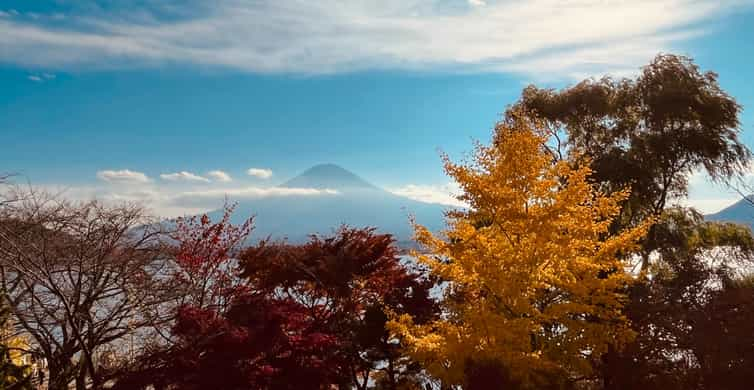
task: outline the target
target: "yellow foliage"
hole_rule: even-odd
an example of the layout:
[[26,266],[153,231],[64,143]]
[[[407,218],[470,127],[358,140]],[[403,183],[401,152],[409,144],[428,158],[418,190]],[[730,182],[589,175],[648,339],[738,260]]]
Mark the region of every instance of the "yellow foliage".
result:
[[540,123],[519,117],[497,125],[491,147],[478,145],[472,163],[456,164],[445,157],[445,171],[461,185],[464,194],[460,196],[471,208],[448,213],[446,230],[438,237],[420,225],[416,225],[416,238],[432,255],[415,254],[419,261],[448,283],[445,290],[443,319],[429,324],[415,325],[410,316],[394,317],[388,325],[394,334],[404,339],[411,355],[425,364],[428,371],[448,384],[462,384],[465,365],[470,359],[493,359],[502,363],[516,380],[527,383],[534,372],[559,372],[574,376],[590,374],[590,360],[601,356],[610,344],[619,345],[630,340],[632,335],[622,311],[627,286],[632,280],[622,260],[646,233],[650,223],[615,234],[610,233],[611,222],[619,214],[620,204],[628,195],[624,192],[608,195],[598,192],[589,181],[590,171],[588,164],[555,160],[543,147],[548,138]]
[[9,351],[11,361],[16,365],[23,366],[31,364],[30,355],[24,351],[30,348],[28,340],[24,337],[20,336],[16,336],[4,341]]

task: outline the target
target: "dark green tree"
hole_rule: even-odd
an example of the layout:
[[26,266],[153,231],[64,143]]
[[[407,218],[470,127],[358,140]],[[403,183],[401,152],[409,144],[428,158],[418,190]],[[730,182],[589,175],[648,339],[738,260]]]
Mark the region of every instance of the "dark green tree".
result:
[[691,321],[696,325],[691,328],[692,349],[698,362],[698,376],[705,388],[725,389],[741,389],[754,382],[754,343],[754,276],[748,275],[742,277],[724,278],[723,283],[724,287],[713,293],[704,306],[692,312]]
[[[638,337],[624,351],[614,351],[603,363],[602,369],[606,388],[630,389],[635,388],[662,389],[696,389],[745,388],[747,382],[737,382],[740,387],[721,387],[719,379],[736,377],[719,375],[723,366],[732,368],[740,365],[740,360],[751,362],[750,352],[745,352],[747,343],[752,349],[752,335],[746,335],[736,318],[752,316],[751,295],[747,301],[743,289],[735,289],[736,272],[754,255],[754,241],[748,228],[739,225],[704,221],[700,214],[684,209],[670,209],[664,213],[657,234],[666,245],[657,252],[662,259],[650,267],[651,279],[640,282],[632,289],[627,311]],[[734,331],[727,323],[736,324],[738,330]],[[730,303],[737,298],[738,309]]]
[[[621,223],[628,224],[643,220],[648,214],[661,215],[670,200],[687,194],[689,173],[702,168],[711,178],[720,182],[728,182],[741,174],[751,158],[751,153],[739,139],[741,106],[719,86],[716,73],[702,71],[687,57],[661,54],[645,67],[636,79],[589,79],[559,91],[528,86],[523,92],[520,100],[508,113],[512,113],[521,108],[546,121],[554,132],[565,136],[561,147],[574,149],[590,158],[595,180],[609,189],[631,188],[631,201],[626,203]],[[654,249],[659,245],[650,238],[646,249]]]
[[[558,142],[547,145],[555,159],[564,158],[570,150],[587,158],[573,163],[590,163],[594,180],[606,191],[628,188],[631,194],[614,225],[616,231],[636,224],[651,215],[658,219],[636,254],[640,279],[632,289],[626,310],[637,334],[636,340],[621,351],[611,351],[604,360],[594,362],[601,374],[595,381],[610,389],[659,388],[667,389],[718,388],[709,378],[708,362],[723,357],[735,368],[744,355],[726,340],[725,327],[720,321],[737,318],[730,305],[715,302],[742,296],[725,287],[737,262],[746,262],[752,255],[752,239],[750,230],[735,225],[707,222],[694,210],[677,207],[673,203],[687,195],[690,174],[702,170],[718,183],[729,184],[741,178],[753,155],[739,139],[741,106],[719,86],[717,73],[703,71],[688,57],[664,54],[658,56],[633,79],[589,79],[562,90],[544,89],[529,85],[506,115],[523,111],[544,121]],[[713,360],[702,347],[705,343],[720,347]]]

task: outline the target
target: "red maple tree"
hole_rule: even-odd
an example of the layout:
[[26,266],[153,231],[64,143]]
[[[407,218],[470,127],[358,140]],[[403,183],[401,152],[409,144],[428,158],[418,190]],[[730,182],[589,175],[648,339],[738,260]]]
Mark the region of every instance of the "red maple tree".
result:
[[312,236],[308,243],[299,246],[266,240],[238,252],[239,247],[251,230],[252,220],[236,227],[229,222],[233,207],[227,207],[221,220],[213,224],[207,216],[179,220],[176,228],[175,277],[185,296],[177,308],[172,334],[172,344],[147,354],[118,377],[116,389],[172,388],[187,389],[318,389],[330,386],[365,389],[373,384],[395,389],[402,383],[416,381],[420,368],[400,353],[400,340],[392,339],[385,329],[385,308],[400,313],[410,312],[417,320],[432,318],[438,311],[429,293],[434,283],[401,262],[393,238],[370,229],[342,228],[330,237]]

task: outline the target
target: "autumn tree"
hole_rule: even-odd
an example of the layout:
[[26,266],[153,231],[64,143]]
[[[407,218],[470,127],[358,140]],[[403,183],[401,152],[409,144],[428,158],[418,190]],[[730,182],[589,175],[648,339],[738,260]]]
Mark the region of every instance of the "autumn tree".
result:
[[5,305],[0,305],[0,388],[8,390],[32,390],[32,372],[30,366],[16,361],[15,357],[22,355],[25,351],[18,349],[20,338],[13,333],[8,327],[8,322],[10,311]]
[[401,347],[402,340],[392,337],[386,329],[387,311],[410,314],[421,324],[437,316],[437,305],[430,297],[430,291],[434,284],[434,279],[424,277],[420,271],[400,262],[394,240],[390,235],[375,233],[374,229],[353,229],[344,227],[333,236],[324,238],[313,236],[309,242],[300,246],[262,245],[250,248],[242,255],[244,274],[256,287],[266,291],[275,291],[275,296],[303,304],[317,322],[335,340],[340,362],[337,383],[365,390],[373,385],[386,389],[412,388],[420,383],[421,367],[404,354]]
[[[701,383],[697,375],[701,364],[691,351],[687,332],[700,323],[690,317],[696,308],[708,305],[712,293],[702,286],[719,285],[719,274],[750,257],[751,233],[746,229],[735,229],[729,225],[705,222],[695,211],[673,205],[686,196],[691,172],[704,172],[716,182],[725,185],[734,185],[746,171],[752,155],[739,138],[741,105],[720,87],[717,73],[702,71],[690,58],[666,54],[658,56],[633,79],[589,79],[562,90],[527,87],[508,115],[517,115],[521,112],[543,121],[559,141],[548,144],[553,156],[558,158],[563,150],[589,158],[593,178],[600,188],[608,192],[629,189],[630,193],[612,227],[616,231],[639,224],[648,216],[655,216],[657,221],[640,245],[638,267],[646,276],[632,287],[627,313],[637,334],[635,341],[620,353],[611,351],[600,368],[604,387],[617,389],[650,388],[690,388],[690,383]],[[728,345],[722,333],[709,333],[706,338],[713,344]],[[718,237],[699,241],[699,237]],[[713,267],[710,258],[717,260]],[[723,242],[726,250],[719,249]]]
[[29,390],[33,389],[31,373],[30,367],[22,365],[18,365],[11,357],[11,351],[9,347],[0,343],[0,388],[7,390]]
[[238,269],[237,256],[253,227],[253,217],[238,225],[229,222],[236,205],[226,203],[223,208],[223,214],[219,221],[212,221],[206,214],[179,217],[167,223],[162,235],[165,255],[164,267],[159,276],[162,281],[159,304],[155,308],[150,326],[159,337],[142,343],[133,360],[121,361],[113,377],[120,388],[138,388],[142,383],[156,385],[164,378],[170,378],[178,368],[169,369],[165,365],[169,359],[178,355],[175,351],[193,343],[198,336],[190,332],[186,334],[181,331],[192,328],[191,323],[203,323],[214,317],[219,318],[228,311],[234,299],[247,291]]
[[67,389],[70,382],[75,380],[77,388],[101,388],[106,378],[106,364],[98,358],[105,347],[117,345],[128,334],[151,323],[147,315],[156,301],[159,283],[155,278],[162,254],[157,236],[140,208],[133,206],[107,206],[97,202],[71,203],[33,191],[16,198],[21,200],[4,209],[0,221],[0,278],[4,299],[12,313],[11,320],[14,328],[29,336],[35,354],[48,361],[50,389]]
[[[607,196],[590,183],[591,169],[586,165],[573,166],[564,160],[554,162],[543,146],[547,141],[547,133],[540,122],[515,114],[497,125],[491,146],[478,145],[472,162],[458,165],[445,158],[445,170],[463,189],[460,199],[468,203],[469,209],[449,212],[446,231],[439,237],[418,224],[416,238],[432,254],[416,254],[420,262],[429,266],[432,272],[447,283],[443,303],[444,318],[424,325],[414,323],[409,315],[397,316],[390,328],[408,341],[410,354],[447,385],[468,384],[476,378],[465,374],[483,371],[524,388],[560,386],[592,374],[590,361],[601,358],[609,345],[625,344],[633,336],[622,310],[631,278],[624,270],[623,256],[634,249],[648,227],[646,222],[634,228],[611,234],[610,227],[628,193],[620,191]],[[498,388],[506,382],[487,383],[488,388]]]
[[180,217],[175,220],[175,227],[170,234],[173,241],[173,270],[171,277],[178,292],[174,303],[176,307],[189,306],[202,309],[207,308],[223,312],[228,309],[234,297],[244,292],[246,282],[239,274],[237,259],[247,238],[253,229],[253,218],[249,218],[239,225],[229,223],[235,208],[235,204],[224,204],[222,217],[217,221],[213,221],[205,214],[197,216]]
[[[417,382],[420,368],[408,360],[401,351],[400,340],[391,338],[385,328],[385,308],[401,313],[410,312],[419,320],[433,316],[436,308],[429,296],[431,282],[410,271],[400,263],[391,237],[368,230],[344,228],[332,237],[313,236],[305,245],[292,245],[282,242],[263,241],[242,251],[237,257],[240,262],[223,267],[234,282],[217,289],[220,305],[208,305],[205,301],[190,299],[180,307],[172,332],[174,344],[146,355],[118,379],[116,389],[132,389],[177,387],[184,389],[222,388],[227,389],[320,389],[331,385],[364,389],[375,385],[390,389],[404,388]],[[200,216],[190,234],[178,234],[180,248],[203,248],[215,241],[212,234],[194,234],[203,231],[239,232],[234,229],[212,228],[215,224]],[[208,255],[217,251],[191,251],[205,254],[194,258],[192,270],[206,269],[198,263],[215,261]],[[233,232],[216,242],[236,242],[223,238],[234,237]]]

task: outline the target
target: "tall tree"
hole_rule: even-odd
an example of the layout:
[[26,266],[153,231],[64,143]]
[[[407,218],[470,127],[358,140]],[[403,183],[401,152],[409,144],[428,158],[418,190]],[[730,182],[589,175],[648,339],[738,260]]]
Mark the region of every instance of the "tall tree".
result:
[[[572,87],[558,91],[530,86],[523,91],[521,98],[509,111],[510,116],[522,111],[542,120],[551,131],[566,137],[559,146],[589,157],[594,179],[607,191],[619,191],[630,188],[629,199],[623,206],[615,228],[641,223],[648,215],[660,216],[671,200],[687,195],[689,174],[700,169],[719,182],[728,182],[740,176],[751,160],[751,152],[739,139],[741,106],[719,86],[718,75],[712,72],[702,72],[690,58],[673,55],[659,55],[634,79],[587,79]],[[663,245],[655,236],[653,227],[644,244],[642,268],[648,268],[650,253]]]
[[11,309],[14,326],[26,333],[49,366],[49,389],[67,389],[70,382],[75,379],[78,388],[98,388],[104,384],[103,362],[98,361],[98,353],[106,346],[118,343],[125,335],[150,323],[147,313],[155,302],[159,281],[152,277],[158,272],[153,267],[160,267],[162,254],[154,231],[148,226],[140,208],[131,206],[111,207],[95,202],[73,204],[33,192],[25,194],[12,208],[5,208],[0,223],[0,276],[5,300]]
[[606,352],[608,345],[625,343],[633,337],[621,309],[626,299],[624,291],[631,281],[621,257],[634,249],[649,225],[646,221],[638,227],[610,235],[609,228],[628,193],[621,191],[608,196],[593,188],[589,181],[591,170],[586,164],[573,168],[567,161],[554,161],[542,146],[547,143],[547,134],[541,123],[523,116],[512,115],[496,126],[492,146],[478,146],[472,162],[458,165],[445,158],[445,171],[458,182],[463,191],[459,198],[468,203],[469,209],[448,213],[448,230],[440,237],[417,225],[417,240],[433,254],[416,256],[447,284],[443,306],[446,318],[423,325],[414,324],[410,316],[404,315],[391,324],[393,331],[409,340],[409,352],[448,385],[458,385],[476,379],[465,374],[486,372],[495,367],[499,368],[497,376],[506,375],[508,383],[519,383],[521,388],[543,388],[548,385],[563,385],[591,373],[590,362]]
[[[689,174],[702,170],[719,183],[735,183],[751,160],[751,153],[739,139],[741,106],[721,88],[716,73],[702,71],[690,58],[673,55],[659,55],[633,79],[589,79],[563,90],[542,89],[532,86],[525,89],[519,101],[510,109],[509,116],[522,111],[543,121],[560,142],[549,143],[553,157],[562,157],[562,150],[575,151],[588,158],[595,182],[607,192],[630,188],[630,194],[612,228],[614,232],[637,224],[653,214],[658,219],[641,245],[639,267],[649,277],[640,279],[631,289],[627,313],[639,337],[621,352],[611,351],[601,368],[604,386],[608,388],[691,388],[700,382],[697,375],[700,363],[690,351],[688,333],[699,322],[691,318],[695,308],[706,306],[711,293],[705,286],[719,285],[719,272],[750,256],[751,232],[728,225],[705,222],[696,212],[675,207],[671,204],[687,195]],[[709,342],[727,346],[721,333],[709,333]],[[730,250],[721,252],[716,246],[723,244]],[[717,262],[713,268],[709,263],[712,256]]]

